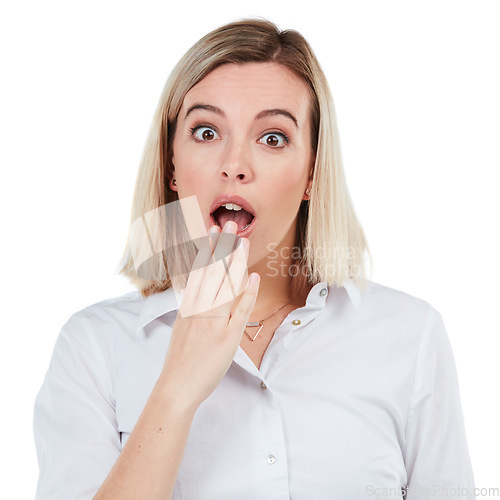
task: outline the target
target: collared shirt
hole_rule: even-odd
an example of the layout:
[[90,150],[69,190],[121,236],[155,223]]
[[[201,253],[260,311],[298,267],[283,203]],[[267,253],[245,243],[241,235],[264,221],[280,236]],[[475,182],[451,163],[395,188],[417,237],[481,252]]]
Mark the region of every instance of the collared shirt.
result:
[[[441,315],[428,302],[371,281],[362,293],[352,281],[341,287],[318,283],[309,292],[305,306],[292,311],[277,328],[258,369],[240,346],[223,380],[195,414],[173,494],[174,500],[331,500],[404,498],[411,500],[430,498],[473,498],[474,481],[467,447],[454,358]],[[60,331],[46,377],[35,401],[34,429],[40,472],[36,499],[40,500],[71,500],[90,499],[100,487],[118,457],[144,407],[162,369],[178,305],[172,288],[144,299],[137,291],[94,304],[72,315]]]

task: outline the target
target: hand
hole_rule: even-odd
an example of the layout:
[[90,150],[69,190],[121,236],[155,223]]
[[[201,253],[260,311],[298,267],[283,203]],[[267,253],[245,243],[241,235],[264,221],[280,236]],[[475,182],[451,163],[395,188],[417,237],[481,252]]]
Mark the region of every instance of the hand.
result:
[[[221,234],[209,235],[206,244],[200,248],[189,276],[186,287],[183,291],[181,306],[174,323],[170,342],[161,376],[169,395],[180,405],[195,409],[213,392],[229,368],[240,343],[243,332],[253,310],[258,292],[260,277],[254,272],[246,283],[242,282],[246,272],[250,243],[247,238],[240,238],[240,245],[231,253],[236,235],[236,223],[228,220]],[[251,281],[252,276],[256,278],[255,282]],[[237,302],[236,297],[243,293]],[[248,284],[245,289],[241,286]]]

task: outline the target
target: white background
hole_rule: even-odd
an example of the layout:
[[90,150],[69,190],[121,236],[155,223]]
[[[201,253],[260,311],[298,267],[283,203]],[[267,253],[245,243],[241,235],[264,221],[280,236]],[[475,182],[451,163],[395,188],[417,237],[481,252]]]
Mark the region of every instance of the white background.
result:
[[2,346],[0,355],[2,455],[4,459],[0,498],[33,499],[38,472],[32,432],[33,402],[45,374],[59,329],[71,314],[95,302],[131,291],[132,286],[115,272],[125,247],[133,189],[142,149],[161,90],[173,65],[198,38],[217,26],[247,16],[265,16],[283,28],[298,29],[312,45],[331,84],[338,117],[344,163],[350,192],[374,257],[372,280],[427,300],[443,315],[456,358],[470,451],[478,488],[500,487],[499,384],[500,380],[498,298],[500,127],[500,29],[499,3],[495,1],[332,1],[328,13],[320,2],[256,1],[241,4],[231,1],[178,2],[156,1],[57,1],[5,3],[0,12],[1,82],[1,170],[0,195],[2,222]]

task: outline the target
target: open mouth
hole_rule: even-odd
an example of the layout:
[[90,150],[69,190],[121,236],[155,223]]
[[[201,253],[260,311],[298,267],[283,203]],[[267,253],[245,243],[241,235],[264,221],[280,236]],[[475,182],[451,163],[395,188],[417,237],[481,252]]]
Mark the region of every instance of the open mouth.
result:
[[216,224],[221,228],[223,228],[227,221],[231,220],[236,222],[238,228],[237,235],[246,237],[252,231],[256,219],[254,215],[238,205],[231,203],[219,206],[215,211],[210,214],[212,224]]

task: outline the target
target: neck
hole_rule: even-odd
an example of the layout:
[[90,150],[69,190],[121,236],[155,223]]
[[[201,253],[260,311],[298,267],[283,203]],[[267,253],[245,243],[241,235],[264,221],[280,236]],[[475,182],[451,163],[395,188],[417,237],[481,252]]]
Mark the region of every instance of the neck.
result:
[[290,284],[291,280],[286,277],[277,276],[273,277],[267,273],[268,269],[263,269],[258,264],[249,269],[249,274],[256,271],[260,276],[260,281],[259,290],[254,309],[251,318],[259,317],[255,321],[271,313],[275,310],[293,299],[291,296],[291,289]]
[[308,294],[312,286],[306,282],[300,287],[300,291],[294,295],[292,291],[292,275],[289,271],[292,261],[292,257],[286,255],[280,258],[271,260],[265,258],[248,269],[249,276],[253,272],[257,272],[260,276],[260,281],[259,290],[254,309],[250,317],[249,322],[256,322],[273,313],[275,310],[289,302],[289,306],[282,309],[282,311],[289,312],[289,307],[300,307],[304,305]]

